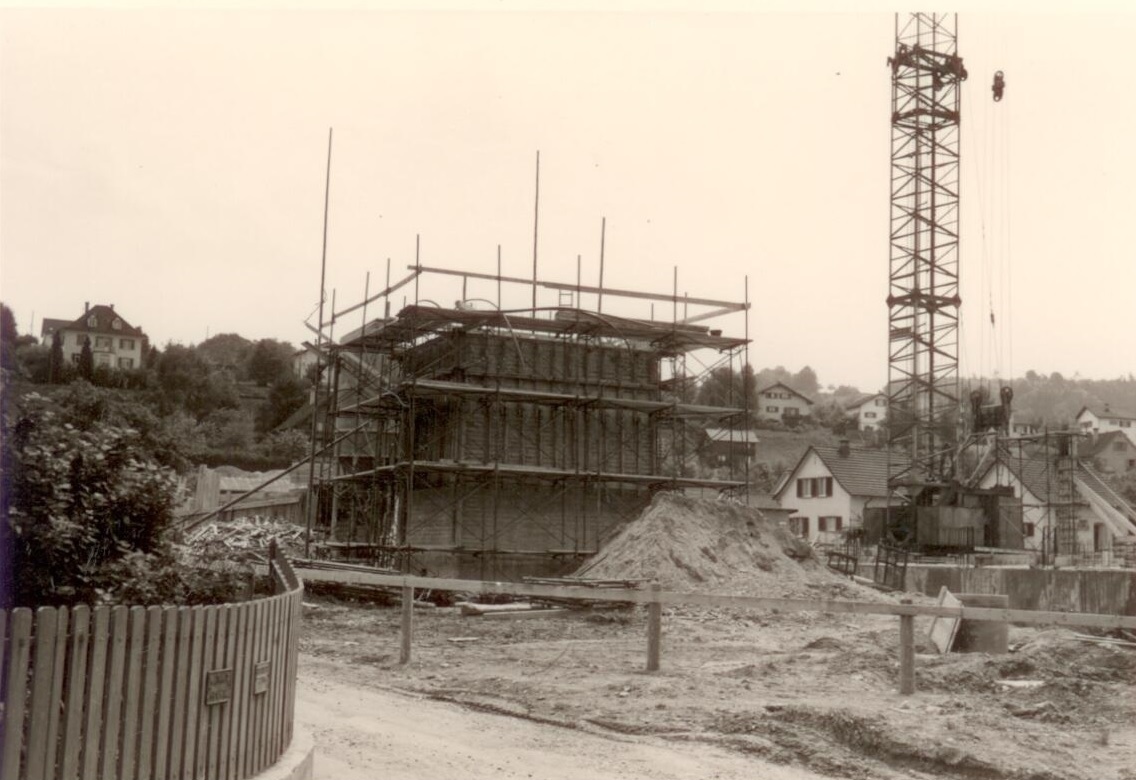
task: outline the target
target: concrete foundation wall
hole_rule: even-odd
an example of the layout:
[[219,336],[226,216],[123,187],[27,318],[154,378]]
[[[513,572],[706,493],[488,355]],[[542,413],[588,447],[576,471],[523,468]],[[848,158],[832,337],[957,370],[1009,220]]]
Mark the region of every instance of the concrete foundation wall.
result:
[[983,593],[1008,595],[1010,609],[1048,610],[1136,616],[1136,571],[1073,569],[1052,570],[1020,568],[968,568],[910,565],[907,570],[905,590],[936,596],[944,585],[954,593]]

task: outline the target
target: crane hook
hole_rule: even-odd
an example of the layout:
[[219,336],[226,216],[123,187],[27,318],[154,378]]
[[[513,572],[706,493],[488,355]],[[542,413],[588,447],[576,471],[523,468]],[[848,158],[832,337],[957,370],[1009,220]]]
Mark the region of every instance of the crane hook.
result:
[[993,98],[994,102],[999,102],[1002,100],[1005,87],[1005,84],[1003,71],[999,70],[995,72],[992,86]]

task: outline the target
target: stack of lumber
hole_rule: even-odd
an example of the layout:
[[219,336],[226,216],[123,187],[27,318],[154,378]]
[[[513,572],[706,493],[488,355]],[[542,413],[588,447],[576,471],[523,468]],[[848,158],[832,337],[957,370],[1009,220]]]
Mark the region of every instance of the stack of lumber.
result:
[[[639,590],[646,579],[607,579],[576,577],[524,577],[523,581],[528,584],[583,587],[594,589]],[[578,609],[588,609],[596,607],[622,607],[631,606],[630,602],[597,601],[575,598],[540,597],[532,599],[534,604],[549,606],[562,606]]]

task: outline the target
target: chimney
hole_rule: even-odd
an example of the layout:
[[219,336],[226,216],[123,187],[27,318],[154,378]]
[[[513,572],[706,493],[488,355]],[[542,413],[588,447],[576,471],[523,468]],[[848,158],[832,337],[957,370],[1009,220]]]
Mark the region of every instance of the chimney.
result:
[[89,302],[85,302],[85,305],[84,312],[87,313],[89,312],[90,306]]
[[838,453],[841,458],[848,458],[851,452],[849,439],[839,439]]
[[114,309],[114,304],[112,303],[110,305],[109,303],[109,308],[113,313]]

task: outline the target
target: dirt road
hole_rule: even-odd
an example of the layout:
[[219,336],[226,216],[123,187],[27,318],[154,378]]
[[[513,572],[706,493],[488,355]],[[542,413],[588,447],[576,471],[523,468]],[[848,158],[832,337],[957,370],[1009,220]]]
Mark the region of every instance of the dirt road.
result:
[[759,777],[775,780],[810,780],[823,777],[805,770],[773,764],[704,744],[668,741],[655,737],[614,737],[467,709],[423,697],[344,682],[339,665],[302,655],[296,708],[297,722],[313,734],[317,748],[316,777],[321,779],[358,780],[386,777],[406,780],[534,778],[553,780],[576,778],[691,780],[702,778],[737,779]]

